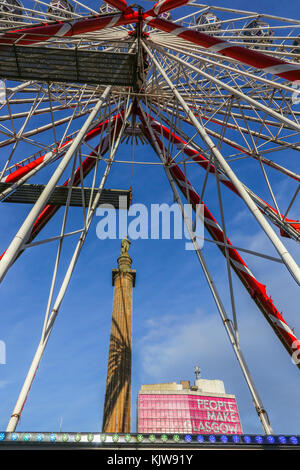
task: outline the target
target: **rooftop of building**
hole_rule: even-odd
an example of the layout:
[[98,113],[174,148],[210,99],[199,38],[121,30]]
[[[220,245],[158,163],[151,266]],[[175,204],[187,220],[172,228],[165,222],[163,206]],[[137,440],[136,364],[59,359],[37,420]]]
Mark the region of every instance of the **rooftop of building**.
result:
[[210,396],[227,396],[234,397],[234,395],[230,395],[226,394],[225,388],[224,384],[222,380],[215,380],[201,379],[197,378],[192,386],[189,380],[181,380],[180,383],[174,382],[163,383],[149,384],[142,384],[138,394],[168,394],[172,393],[179,394],[204,394]]

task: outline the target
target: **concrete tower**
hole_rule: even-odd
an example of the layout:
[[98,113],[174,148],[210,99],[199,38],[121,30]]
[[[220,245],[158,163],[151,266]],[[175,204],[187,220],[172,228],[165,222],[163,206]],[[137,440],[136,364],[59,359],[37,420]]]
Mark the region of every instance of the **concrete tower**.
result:
[[131,404],[131,362],[132,340],[132,289],[135,285],[135,281],[136,271],[131,269],[132,260],[128,253],[130,242],[127,238],[122,240],[120,257],[118,259],[118,269],[112,269],[112,281],[114,288],[114,293],[112,319],[108,362],[106,388],[102,431],[108,433],[123,433],[130,432]]

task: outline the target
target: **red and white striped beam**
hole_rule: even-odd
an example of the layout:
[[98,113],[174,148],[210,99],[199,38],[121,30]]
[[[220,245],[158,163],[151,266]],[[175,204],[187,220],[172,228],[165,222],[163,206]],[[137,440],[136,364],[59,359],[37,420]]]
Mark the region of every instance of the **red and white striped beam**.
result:
[[[188,41],[199,45],[209,50],[234,59],[240,62],[262,70],[265,72],[273,74],[293,82],[300,79],[300,66],[283,61],[253,50],[248,49],[244,47],[234,45],[227,41],[199,32],[182,27],[156,16],[177,7],[188,3],[189,1],[167,0],[163,2],[159,2],[150,10],[143,14],[143,21],[150,26],[182,38]],[[140,21],[140,13],[132,10],[126,3],[121,0],[110,0],[110,3],[117,8],[122,9],[120,13],[104,16],[97,16],[69,21],[61,21],[51,24],[45,24],[29,28],[24,28],[2,33],[0,35],[0,44],[7,44],[30,45],[40,42],[44,42],[51,38],[60,37],[70,37],[103,29],[135,23]]]
[[[48,159],[52,159],[55,153],[59,153],[59,158],[61,158],[64,154],[67,149],[63,149],[69,146],[73,139],[68,139],[59,147],[61,148],[54,149],[26,164],[27,165],[20,166],[15,170],[10,173],[6,176],[1,179],[0,181],[6,183],[14,183],[21,179],[21,178],[40,165]],[[86,142],[99,135],[102,131],[106,129],[109,123],[109,120],[107,120],[103,123],[97,124],[94,129],[90,130],[86,135],[84,139]]]
[[[257,280],[244,261],[236,249],[232,247],[230,240],[226,238],[223,231],[206,206],[200,198],[196,191],[177,165],[170,165],[169,169],[174,180],[185,197],[192,205],[195,212],[198,204],[204,204],[204,223],[205,227],[214,240],[228,245],[227,249],[230,263],[235,272],[261,311],[288,352],[292,356],[296,351],[300,351],[300,343],[293,331],[284,320],[281,313],[275,307],[272,300],[266,293],[266,287]],[[152,140],[151,136],[144,121],[143,117],[140,113],[139,115],[143,124],[143,131],[151,143]],[[164,145],[156,134],[155,136],[157,143],[162,151],[165,151]],[[222,245],[217,245],[225,257],[226,255],[226,248]],[[297,365],[300,369],[300,364]]]
[[[174,143],[176,147],[190,157],[205,170],[207,170],[212,174],[216,174],[216,168],[206,157],[201,154],[190,145],[181,138],[174,133],[169,130],[166,126],[162,125],[157,121],[150,117],[150,124],[154,131],[158,136],[163,135],[167,139]],[[240,195],[231,181],[222,173],[218,170],[219,179],[223,184],[240,197]],[[277,210],[263,200],[257,196],[257,198],[262,208],[262,212],[264,212],[264,209],[269,209],[274,215],[278,216]],[[296,232],[300,233],[300,223],[298,220],[286,219],[285,218],[285,222],[289,224]],[[283,231],[285,236],[290,238],[290,236],[284,229],[281,225],[278,225],[281,231],[282,235]],[[281,214],[281,215],[283,219],[283,214]]]
[[96,16],[68,21],[60,21],[50,24],[47,23],[33,27],[14,30],[8,32],[0,33],[0,44],[30,45],[46,41],[55,38],[70,37],[83,34],[89,32],[98,31],[105,28],[110,28],[134,23],[140,20],[139,12],[131,11],[128,13],[115,13],[110,15],[100,16]]
[[245,64],[261,70],[267,73],[273,74],[292,82],[300,80],[300,66],[296,64],[287,62],[245,47],[236,45],[217,37],[211,36],[207,34],[186,28],[169,21],[156,17],[151,10],[144,14],[144,22],[150,26],[193,43],[201,46],[209,51],[217,53],[229,58],[234,59],[243,64]]

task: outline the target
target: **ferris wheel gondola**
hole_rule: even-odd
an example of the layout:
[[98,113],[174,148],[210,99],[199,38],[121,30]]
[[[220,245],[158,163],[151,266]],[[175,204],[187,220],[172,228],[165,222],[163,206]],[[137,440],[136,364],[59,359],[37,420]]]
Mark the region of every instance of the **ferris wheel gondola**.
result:
[[197,31],[204,31],[212,33],[212,32],[216,32],[220,31],[222,27],[219,19],[214,13],[210,12],[205,12],[207,13],[203,13],[196,19]]
[[296,61],[300,62],[300,36],[298,36],[293,42],[292,49],[291,47],[291,52],[292,54],[296,54]]
[[9,25],[6,23],[16,23],[22,21],[23,10],[22,5],[18,0],[3,0],[0,4],[0,27],[3,28],[7,27]]
[[100,5],[99,9],[99,13],[102,14],[108,14],[118,12],[118,9],[115,8],[108,4],[104,2]]
[[48,9],[48,13],[49,13],[61,18],[72,18],[73,14],[73,7],[71,3],[67,0],[50,0],[50,3]]
[[270,26],[267,22],[260,20],[254,20],[249,23],[243,28],[243,34],[245,43],[251,44],[255,45],[252,47],[257,48],[261,46],[265,48],[272,44],[273,38],[274,33]]

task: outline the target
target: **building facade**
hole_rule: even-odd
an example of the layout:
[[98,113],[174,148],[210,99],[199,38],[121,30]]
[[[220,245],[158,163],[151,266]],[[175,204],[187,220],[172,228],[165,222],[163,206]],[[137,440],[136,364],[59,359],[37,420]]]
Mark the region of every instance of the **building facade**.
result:
[[226,394],[224,384],[221,380],[214,380],[198,379],[191,387],[189,381],[180,381],[180,383],[167,383],[147,385],[142,385],[138,394],[137,413],[137,432],[142,433],[178,433],[201,434],[242,434],[242,428],[235,396]]

